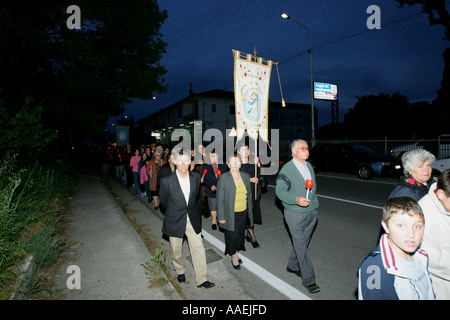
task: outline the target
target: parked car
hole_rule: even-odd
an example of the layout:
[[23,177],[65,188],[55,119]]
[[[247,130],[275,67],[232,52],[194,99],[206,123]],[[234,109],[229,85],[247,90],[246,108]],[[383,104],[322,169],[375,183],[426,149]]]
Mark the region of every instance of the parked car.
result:
[[432,175],[436,177],[438,176],[444,171],[448,169],[450,169],[450,158],[441,158],[443,159],[438,159],[432,163]]
[[418,149],[422,149],[424,148],[423,144],[423,140],[419,140],[414,143],[410,144],[406,144],[402,145],[392,148],[391,153],[392,156],[397,158],[401,158],[401,157],[405,152]]
[[319,143],[311,149],[308,161],[311,163],[315,171],[329,171],[355,173],[360,179],[370,179],[375,175],[392,175],[396,174],[401,175],[402,171],[400,160],[388,155],[378,154],[368,147],[354,143]]

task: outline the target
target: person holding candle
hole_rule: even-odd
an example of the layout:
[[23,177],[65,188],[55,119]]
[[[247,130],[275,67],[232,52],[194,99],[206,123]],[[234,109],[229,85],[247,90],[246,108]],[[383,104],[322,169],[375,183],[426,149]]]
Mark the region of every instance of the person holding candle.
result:
[[139,148],[135,148],[134,152],[134,156],[131,157],[130,162],[130,166],[132,169],[134,187],[135,196],[139,193],[140,188],[139,177],[139,162],[141,161],[141,157],[140,153]]
[[149,168],[150,157],[143,156],[144,160],[143,159],[143,164],[140,171],[140,178],[141,186],[144,186],[144,188],[148,201],[148,203],[150,203],[152,199],[149,183],[149,179],[147,172]]
[[[262,225],[262,217],[260,205],[261,193],[261,187],[259,183],[260,171],[260,165],[259,158],[255,156],[254,162],[250,163],[250,151],[248,145],[244,144],[238,148],[237,152],[239,157],[241,161],[241,172],[247,173],[250,177],[251,186],[253,194],[253,216],[254,224]],[[260,246],[257,240],[255,235],[254,228],[247,225],[245,237],[247,241],[251,243],[254,248],[259,248]],[[255,184],[256,186],[256,197],[255,194]],[[255,170],[255,165],[256,167],[256,173]]]
[[[315,272],[310,258],[307,251],[309,243],[311,239],[314,228],[318,220],[318,213],[319,203],[316,192],[317,185],[313,168],[307,160],[309,156],[309,148],[307,142],[300,139],[298,139],[292,142],[291,147],[293,158],[282,167],[276,181],[276,195],[281,201],[284,208],[284,218],[287,224],[292,237],[293,248],[287,264],[287,271],[295,274],[302,278],[302,284],[307,288],[310,293],[315,293],[320,291],[319,287],[316,283]],[[310,182],[306,184],[306,180],[312,180],[312,186]]]
[[248,218],[251,227],[253,224],[253,216],[252,212],[253,208],[252,193],[250,182],[250,176],[244,172],[240,172],[241,164],[238,157],[234,155],[229,157],[228,166],[230,170],[222,175],[218,181],[216,202],[217,206],[218,221],[225,230],[225,254],[229,254],[232,258],[232,264],[235,269],[239,271],[241,260],[238,255],[238,251],[245,251],[245,245],[244,236],[247,220]]
[[154,157],[150,160],[149,165],[149,184],[154,203],[154,210],[158,210],[159,208],[159,199],[158,195],[159,191],[159,186],[157,183],[157,179],[158,173],[161,167],[166,163],[162,158],[162,151],[158,148],[154,153]]
[[[176,170],[175,158],[173,154],[169,153],[167,156],[167,162],[163,165],[162,165],[157,174],[157,186],[161,186],[161,179],[165,176],[169,175]],[[160,209],[162,214],[165,214],[165,209],[166,208],[162,207]],[[149,200],[150,204],[151,200]]]
[[205,148],[200,144],[197,149],[191,149],[191,164],[189,170],[201,174],[201,190],[199,199],[198,203],[199,211],[205,218],[210,218],[210,212],[208,206],[208,202],[207,197],[206,188],[204,184],[204,177],[208,171],[202,168],[205,162],[203,158],[204,151],[202,154],[201,152]]
[[216,198],[217,184],[221,173],[225,173],[227,169],[226,165],[222,163],[219,163],[219,158],[217,152],[209,152],[209,158],[210,162],[204,164],[202,168],[207,171],[204,177],[204,186],[205,184],[208,200],[208,206],[211,214],[212,226],[212,230],[217,230],[217,211]]

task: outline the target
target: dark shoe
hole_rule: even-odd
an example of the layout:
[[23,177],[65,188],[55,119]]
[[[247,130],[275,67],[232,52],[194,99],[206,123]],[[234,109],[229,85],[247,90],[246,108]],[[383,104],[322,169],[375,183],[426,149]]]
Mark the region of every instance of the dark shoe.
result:
[[248,232],[246,236],[245,237],[245,239],[248,241],[246,242],[251,242],[252,239],[250,235],[249,234]]
[[185,282],[186,279],[184,274],[179,275],[177,276],[177,280],[180,284],[181,283]]
[[260,246],[258,242],[256,241],[252,242],[253,249],[254,248],[259,248]]
[[241,268],[239,263],[236,267],[233,263],[233,261],[231,261],[232,265],[235,270],[240,270]]
[[239,264],[242,264],[244,262],[240,259],[238,260]]
[[287,272],[296,274],[297,276],[301,277],[302,275],[301,276],[301,271],[299,270],[295,271],[290,269],[287,267],[286,270]]
[[207,289],[211,288],[215,286],[215,284],[208,281],[206,281],[200,285],[196,286],[199,288],[203,287],[203,288]]
[[311,293],[316,293],[320,291],[320,287],[315,284],[311,284],[313,285],[310,285],[306,287],[310,294]]
[[157,207],[155,207],[154,210],[156,211],[160,208]]
[[216,224],[212,224],[212,230],[217,230],[217,225]]

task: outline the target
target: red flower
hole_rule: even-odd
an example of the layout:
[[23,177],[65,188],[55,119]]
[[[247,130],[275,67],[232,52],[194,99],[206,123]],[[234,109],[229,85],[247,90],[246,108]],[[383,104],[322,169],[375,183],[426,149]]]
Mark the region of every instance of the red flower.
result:
[[413,184],[417,183],[416,182],[416,180],[412,178],[408,178],[407,182],[408,180],[408,183]]

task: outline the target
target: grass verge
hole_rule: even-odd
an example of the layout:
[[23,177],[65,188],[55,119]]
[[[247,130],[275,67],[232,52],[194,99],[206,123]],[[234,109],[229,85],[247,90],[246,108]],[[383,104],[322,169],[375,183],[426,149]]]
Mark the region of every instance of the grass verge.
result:
[[38,268],[43,268],[53,264],[57,258],[64,242],[63,232],[64,226],[63,216],[68,196],[75,191],[76,187],[75,175],[69,166],[65,163],[58,161],[44,165],[38,163],[23,165],[19,164],[18,155],[6,155],[0,162],[0,300],[9,299],[14,289],[19,273],[17,267],[27,256],[33,255]]

